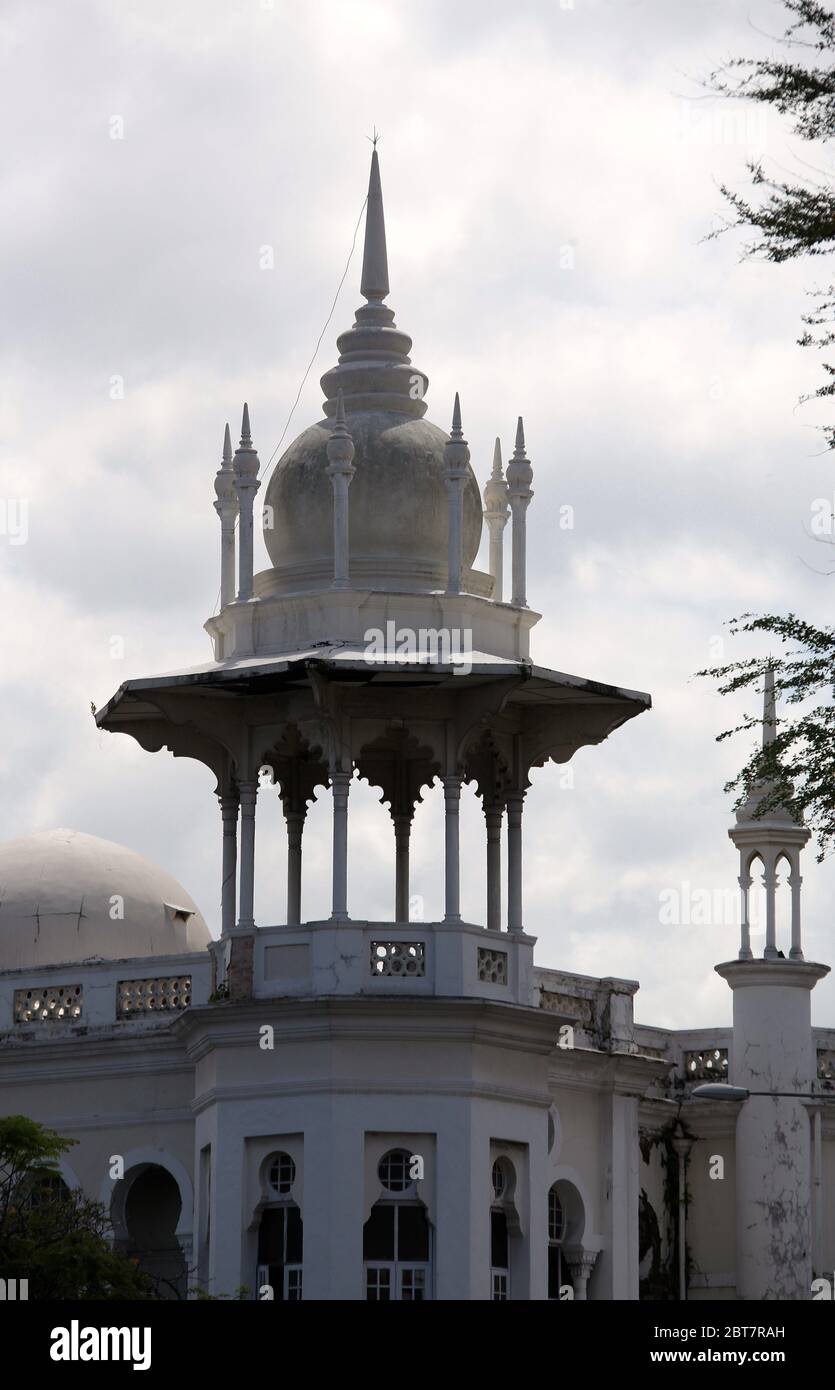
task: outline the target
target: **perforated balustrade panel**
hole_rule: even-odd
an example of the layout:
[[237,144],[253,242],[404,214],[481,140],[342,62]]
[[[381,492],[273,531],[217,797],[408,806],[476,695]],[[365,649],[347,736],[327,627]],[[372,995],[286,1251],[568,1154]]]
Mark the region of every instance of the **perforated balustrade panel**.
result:
[[117,1017],[121,1019],[156,1013],[178,1011],[189,1007],[191,999],[191,976],[179,976],[125,981],[119,981],[117,988]]
[[478,978],[480,982],[495,984],[506,985],[508,981],[507,960],[507,953],[503,951],[493,950],[486,948],[478,948],[477,962]]
[[702,1081],[715,1079],[722,1080],[727,1079],[729,1063],[728,1058],[728,1049],[716,1047],[697,1051],[684,1052],[684,1067],[686,1079]]
[[370,969],[372,976],[381,978],[410,977],[424,977],[426,972],[425,945],[424,941],[372,941],[370,949]]
[[15,990],[14,995],[14,1015],[16,1023],[43,1022],[72,1022],[81,1018],[83,1011],[83,989],[81,985],[64,985],[30,989]]

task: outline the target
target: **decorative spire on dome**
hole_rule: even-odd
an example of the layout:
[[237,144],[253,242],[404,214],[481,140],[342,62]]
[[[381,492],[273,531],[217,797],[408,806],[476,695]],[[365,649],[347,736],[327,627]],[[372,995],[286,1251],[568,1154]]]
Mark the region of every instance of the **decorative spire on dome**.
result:
[[320,383],[325,394],[324,412],[327,417],[335,416],[338,391],[342,389],[347,414],[369,411],[388,411],[418,419],[426,413],[425,397],[428,384],[426,375],[412,366],[409,354],[412,344],[410,336],[396,327],[393,310],[382,302],[390,293],[383,202],[378,152],[375,146],[372,155],[367,202],[361,292],[367,302],[357,309],[353,326],[338,337],[337,344],[339,355],[338,364],[323,375]]
[[765,748],[775,741],[777,733],[776,704],[775,679],[773,666],[769,666],[765,674],[764,688],[763,719],[763,747]]
[[494,583],[492,598],[497,602],[503,602],[503,534],[509,516],[508,489],[502,470],[501,442],[498,436],[495,441],[491,476],[484,487],[484,517],[488,527],[490,536],[489,551],[489,567]]
[[460,401],[457,391],[455,395],[450,437],[444,448],[445,480],[448,490],[448,570],[447,593],[457,593],[461,592],[462,563],[463,487],[467,475],[470,453],[462,428]]
[[221,466],[215,477],[216,500],[214,506],[221,521],[221,583],[220,601],[222,609],[235,598],[235,523],[238,512],[238,499],[235,486],[230,428],[227,422],[225,429]]
[[508,493],[512,516],[512,604],[526,608],[526,511],[533,494],[531,487],[533,472],[526,451],[523,420],[521,415],[518,419],[514,452],[506,470]]
[[367,201],[364,250],[361,284],[361,292],[368,301],[382,302],[389,293],[386,236],[378,153],[375,146],[372,157]]
[[253,508],[255,494],[260,486],[257,476],[260,466],[259,458],[252,442],[248,405],[244,403],[240,443],[233,460],[234,482],[239,508],[239,570],[238,601],[246,601],[253,596]]

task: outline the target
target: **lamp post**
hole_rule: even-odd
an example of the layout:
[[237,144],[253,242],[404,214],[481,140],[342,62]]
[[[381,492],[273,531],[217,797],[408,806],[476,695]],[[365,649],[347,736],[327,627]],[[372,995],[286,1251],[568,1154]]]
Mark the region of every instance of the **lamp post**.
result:
[[801,1099],[819,1099],[818,1094],[811,1092],[755,1091],[725,1083],[708,1083],[695,1087],[691,1093],[692,1098],[707,1100],[727,1101],[740,1103],[745,1101],[751,1096],[759,1096]]

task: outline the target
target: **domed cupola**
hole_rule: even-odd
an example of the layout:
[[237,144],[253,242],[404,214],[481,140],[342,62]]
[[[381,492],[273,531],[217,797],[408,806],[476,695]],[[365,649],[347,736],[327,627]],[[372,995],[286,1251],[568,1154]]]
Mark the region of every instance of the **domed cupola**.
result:
[[[428,376],[410,362],[411,338],[395,325],[393,310],[383,303],[389,293],[386,239],[378,156],[375,148],[372,158],[367,207],[361,291],[367,303],[357,309],[353,326],[338,338],[339,362],[323,375],[324,418],[301,433],[280,458],[265,494],[264,539],[274,569],[256,577],[256,593],[306,591],[331,587],[334,572],[333,501],[327,454],[340,391],[344,399],[345,422],[355,447],[350,495],[349,551],[351,579],[358,587],[418,591],[442,590],[446,581],[448,495],[444,475],[445,432],[425,419]],[[463,490],[462,558],[470,592],[489,593],[489,577],[471,574],[481,537],[482,507],[477,479],[468,465]]]

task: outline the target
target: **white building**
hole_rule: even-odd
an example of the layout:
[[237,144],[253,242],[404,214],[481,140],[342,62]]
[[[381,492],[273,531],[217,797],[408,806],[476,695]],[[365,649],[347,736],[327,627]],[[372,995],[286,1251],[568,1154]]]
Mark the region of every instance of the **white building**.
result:
[[[754,860],[762,861],[769,907],[764,959],[753,960],[746,910],[739,959],[717,967],[733,991],[734,1029],[670,1032],[633,1023],[634,981],[590,978],[537,967],[524,916],[521,842],[530,770],[603,740],[650,706],[649,696],[534,665],[528,643],[538,616],[526,603],[525,536],[532,478],[521,420],[506,472],[498,452],[482,500],[455,402],[450,435],[425,419],[427,377],[410,362],[411,341],[384,302],[390,293],[377,152],[373,153],[361,287],[364,301],[322,381],[326,413],[285,451],[266,489],[263,521],[271,568],[253,575],[253,519],[260,467],[246,409],[235,455],[228,432],[215,484],[221,531],[221,611],[207,622],[216,660],[202,668],[126,682],[97,716],[99,727],[204,763],[216,775],[222,840],[222,936],[215,942],[186,889],[129,850],[69,830],[36,835],[0,847],[0,1113],[25,1113],[78,1140],[63,1166],[64,1179],[107,1204],[115,1241],[182,1295],[186,1286],[279,1299],[483,1299],[810,1298],[812,1276],[835,1265],[835,1150],[830,1092],[835,1035],[810,1028],[810,991],[827,968],[802,960],[799,855],[809,833],[785,816],[756,819],[749,804],[733,828],[745,904]],[[370,922],[347,896],[348,815],[354,774],[380,789],[392,816],[396,885],[391,922]],[[436,779],[445,787],[445,914],[441,922],[410,921],[409,840],[416,804]],[[305,814],[317,788],[330,788],[333,808],[332,915],[322,922],[303,919],[302,868]],[[257,925],[253,918],[257,803],[278,794],[287,824],[286,903]],[[485,815],[484,920],[465,923],[459,910],[459,801],[463,782],[474,785]],[[693,1084],[715,1078],[767,1093],[740,1104],[692,1099]],[[776,882],[782,859],[791,867],[792,943],[776,940]],[[490,573],[473,569],[485,519],[489,529]],[[502,837],[507,836],[507,920],[502,920]],[[501,562],[510,519],[508,577]]]

